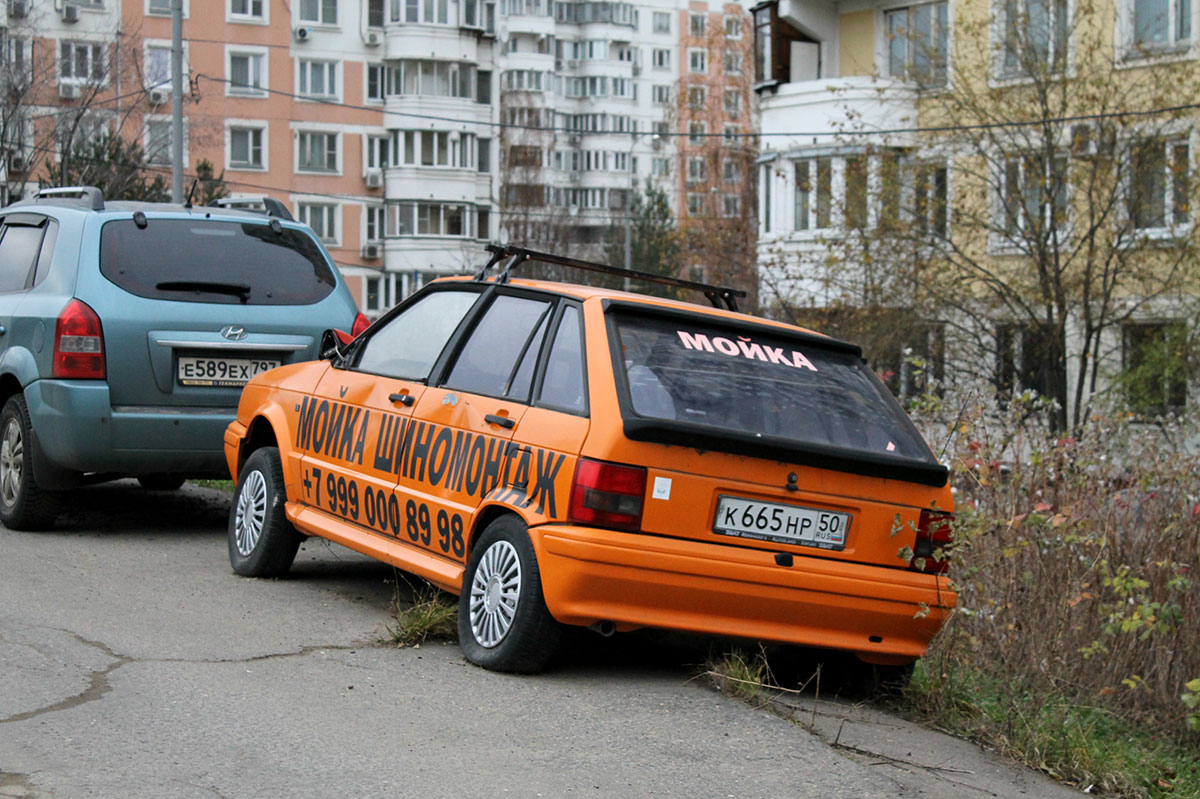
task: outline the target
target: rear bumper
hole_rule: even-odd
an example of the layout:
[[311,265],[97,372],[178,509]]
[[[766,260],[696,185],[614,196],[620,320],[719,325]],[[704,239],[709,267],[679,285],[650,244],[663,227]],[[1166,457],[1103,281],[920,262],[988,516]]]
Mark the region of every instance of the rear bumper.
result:
[[196,475],[224,474],[223,433],[236,414],[236,408],[170,408],[111,405],[107,384],[102,381],[74,380],[40,380],[27,385],[25,395],[33,426],[45,457],[59,467],[73,471],[130,474],[165,472]]
[[622,628],[648,626],[846,650],[877,662],[902,662],[921,656],[957,598],[941,577],[819,558],[795,557],[791,567],[776,566],[772,552],[659,537],[561,525],[546,525],[529,530],[538,556],[546,603],[553,616],[564,623],[584,625],[609,619]]

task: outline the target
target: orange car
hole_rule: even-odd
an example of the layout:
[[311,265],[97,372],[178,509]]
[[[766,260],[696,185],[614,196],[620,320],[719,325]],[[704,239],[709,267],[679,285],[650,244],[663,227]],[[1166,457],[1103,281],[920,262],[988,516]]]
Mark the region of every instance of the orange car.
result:
[[290,567],[303,535],[320,536],[399,567],[459,595],[459,643],[470,661],[495,670],[536,671],[551,657],[564,625],[589,626],[603,633],[655,627],[847,650],[872,664],[903,666],[921,655],[957,599],[944,575],[952,500],[946,471],[852,344],[733,311],[737,291],[667,278],[658,281],[700,290],[729,310],[589,287],[511,278],[517,263],[531,259],[621,273],[615,269],[517,248],[493,248],[492,262],[475,277],[437,280],[399,305],[351,342],[333,340],[324,360],[276,368],[251,380],[225,436],[226,456],[238,486],[229,526],[229,554],[236,573],[254,576],[280,575]]

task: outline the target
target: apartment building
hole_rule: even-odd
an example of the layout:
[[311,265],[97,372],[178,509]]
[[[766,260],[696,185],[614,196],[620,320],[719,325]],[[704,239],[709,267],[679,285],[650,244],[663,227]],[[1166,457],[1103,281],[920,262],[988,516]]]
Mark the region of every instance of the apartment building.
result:
[[[621,222],[631,194],[654,177],[686,204],[679,188],[674,105],[663,101],[657,87],[674,89],[694,44],[684,48],[687,0],[660,0],[655,4],[519,0],[184,0],[185,78],[185,173],[207,160],[234,197],[274,196],[315,229],[349,278],[364,311],[375,316],[434,276],[466,272],[479,265],[482,241],[499,238],[571,249],[594,257],[610,225]],[[0,26],[7,83],[28,89],[0,118],[6,155],[2,185],[15,196],[59,175],[81,144],[111,131],[142,144],[147,162],[170,175],[170,0],[6,0]],[[715,2],[691,4],[722,17],[747,12]]]
[[1186,368],[1186,319],[1195,297],[1197,257],[1194,215],[1196,110],[1185,106],[1198,81],[1195,5],[1188,0],[1114,0],[1085,8],[1062,0],[944,0],[924,3],[779,0],[754,6],[755,88],[760,100],[763,151],[760,160],[758,251],[763,293],[782,311],[835,324],[848,319],[869,320],[844,332],[869,339],[868,355],[898,394],[918,392],[931,376],[947,381],[988,380],[1003,392],[1031,390],[1058,401],[1063,424],[1085,412],[1094,398],[1125,392],[1134,408],[1152,414],[1181,407],[1197,388]]

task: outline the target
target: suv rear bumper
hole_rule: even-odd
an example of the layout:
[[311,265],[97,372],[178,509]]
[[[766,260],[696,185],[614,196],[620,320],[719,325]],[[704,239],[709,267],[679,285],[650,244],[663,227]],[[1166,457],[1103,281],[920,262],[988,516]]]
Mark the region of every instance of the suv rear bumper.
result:
[[195,475],[224,474],[223,432],[236,413],[236,407],[218,408],[131,406],[112,407],[107,384],[102,381],[76,380],[38,380],[25,387],[25,395],[33,426],[44,456],[56,466],[76,472],[116,473],[133,475],[166,472]]
[[546,604],[552,615],[564,623],[584,625],[613,620],[620,629],[648,626],[852,651],[867,660],[882,663],[902,663],[921,656],[957,598],[943,578],[895,569],[794,555],[792,567],[777,566],[770,551],[572,526],[546,525],[529,529],[538,558]]

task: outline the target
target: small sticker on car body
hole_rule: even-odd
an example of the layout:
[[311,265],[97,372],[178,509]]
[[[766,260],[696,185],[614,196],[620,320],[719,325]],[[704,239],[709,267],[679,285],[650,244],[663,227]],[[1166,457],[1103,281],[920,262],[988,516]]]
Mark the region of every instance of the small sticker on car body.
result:
[[655,478],[653,489],[652,498],[664,500],[669,500],[671,492],[672,480],[673,479],[659,476]]

